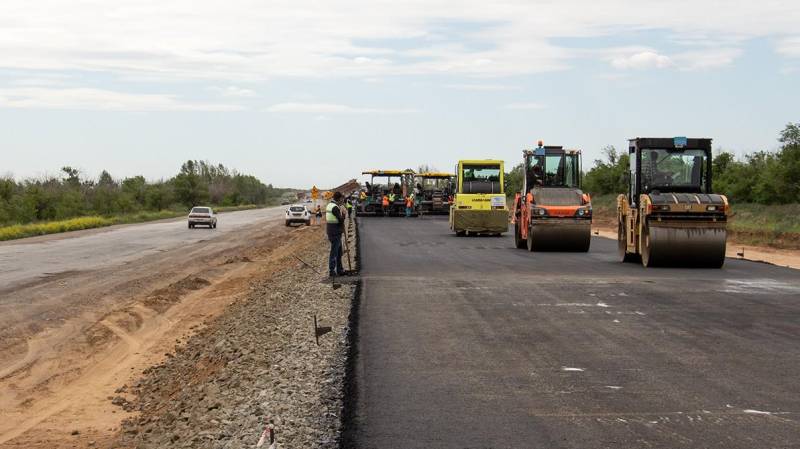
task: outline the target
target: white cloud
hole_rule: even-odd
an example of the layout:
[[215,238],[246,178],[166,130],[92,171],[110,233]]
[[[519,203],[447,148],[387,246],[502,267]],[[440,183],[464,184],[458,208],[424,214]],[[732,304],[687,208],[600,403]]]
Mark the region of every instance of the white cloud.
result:
[[730,65],[741,55],[741,50],[737,48],[707,48],[699,50],[688,51],[677,54],[672,57],[673,62],[676,67],[681,70],[699,70],[714,69]]
[[143,112],[148,111],[229,111],[242,109],[238,106],[222,104],[209,104],[185,102],[171,95],[155,94],[132,94],[99,89],[83,88],[56,88],[34,87],[19,87],[21,88],[0,89],[0,108],[83,110],[123,111]]
[[[276,77],[322,77],[343,76],[365,78],[417,74],[452,74],[488,77],[521,75],[566,68],[579,53],[556,44],[563,37],[586,38],[623,35],[631,30],[662,30],[691,42],[709,42],[707,36],[714,36],[714,46],[725,46],[752,38],[778,38],[795,34],[800,12],[796,1],[733,2],[722,0],[604,0],[601,8],[591,0],[568,0],[557,2],[534,2],[527,0],[506,0],[500,5],[470,0],[338,0],[330,3],[307,0],[228,0],[223,7],[213,0],[131,0],[67,2],[60,0],[2,0],[0,8],[0,67],[38,71],[88,71],[113,74],[128,79],[160,80],[207,79],[233,81],[253,81]],[[656,54],[621,59],[615,64],[629,67],[666,65],[668,56]],[[778,51],[790,57],[798,54],[796,38],[786,38],[778,44]]]
[[273,105],[265,109],[269,112],[278,113],[302,113],[325,114],[401,114],[418,112],[414,109],[392,109],[376,108],[356,107],[342,104],[324,103],[311,103],[287,102]]
[[504,107],[505,109],[518,110],[533,110],[544,109],[546,106],[540,103],[530,102],[526,103],[515,103],[509,104]]
[[503,84],[449,84],[444,87],[451,89],[461,90],[476,91],[498,91],[517,90],[520,88],[516,86],[507,85]]
[[651,49],[644,47],[612,48],[601,51],[613,67],[622,70],[675,69],[685,71],[713,69],[720,68],[732,64],[741,54],[741,50],[733,47],[703,46],[694,46],[690,49],[669,55],[665,55]]
[[208,89],[214,92],[221,96],[231,98],[249,98],[257,96],[256,92],[252,90],[235,86],[228,86],[224,87],[214,86]]
[[800,36],[795,36],[786,38],[780,40],[777,47],[777,51],[782,54],[788,57],[800,57]]
[[616,57],[611,60],[611,65],[616,68],[625,70],[628,69],[640,70],[647,69],[657,69],[670,67],[673,65],[673,61],[668,57],[652,51],[644,51],[624,56],[620,56]]

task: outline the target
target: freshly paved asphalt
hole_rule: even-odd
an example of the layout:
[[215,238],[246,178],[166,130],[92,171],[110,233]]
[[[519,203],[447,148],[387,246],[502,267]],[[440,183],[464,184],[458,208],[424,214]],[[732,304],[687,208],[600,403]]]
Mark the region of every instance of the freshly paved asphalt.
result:
[[531,253],[513,248],[513,237],[456,237],[449,232],[445,219],[362,218],[360,224],[364,283],[360,309],[355,376],[354,419],[346,426],[345,446],[364,448],[800,448],[800,272],[759,263],[728,259],[723,269],[649,269],[616,261],[616,241],[595,237],[589,253]]

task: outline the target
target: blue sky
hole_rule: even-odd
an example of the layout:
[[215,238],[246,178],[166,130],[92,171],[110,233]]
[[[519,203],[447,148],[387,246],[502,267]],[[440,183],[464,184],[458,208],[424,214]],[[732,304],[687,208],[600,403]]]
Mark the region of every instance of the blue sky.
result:
[[5,0],[0,6],[0,128],[0,173],[22,177],[56,173],[62,165],[77,166],[92,178],[105,168],[118,178],[142,173],[151,180],[172,175],[188,157],[220,162],[279,186],[329,186],[371,168],[412,168],[425,163],[447,171],[460,158],[502,158],[510,165],[518,163],[521,150],[542,138],[546,143],[581,148],[588,167],[606,144],[623,148],[628,137],[684,135],[715,138],[715,146],[740,153],[777,147],[776,135],[788,121],[800,121],[796,108],[800,101],[800,7],[795,2],[647,1],[478,2],[468,1],[341,1],[327,2],[231,0],[227,2],[131,0],[70,2]]

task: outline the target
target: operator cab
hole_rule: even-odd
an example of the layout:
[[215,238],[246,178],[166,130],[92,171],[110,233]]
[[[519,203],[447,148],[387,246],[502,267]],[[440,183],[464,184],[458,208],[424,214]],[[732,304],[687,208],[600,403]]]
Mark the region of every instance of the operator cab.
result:
[[581,155],[580,150],[566,150],[561,146],[544,146],[540,144],[535,150],[525,150],[525,191],[529,192],[536,188],[563,188],[580,189]]
[[482,194],[503,193],[501,178],[501,164],[490,162],[479,162],[465,162],[461,164],[461,171],[457,170],[461,179],[461,185],[462,193],[467,194]]
[[641,138],[631,139],[629,145],[630,169],[628,198],[634,206],[641,194],[660,195],[664,193],[687,194],[708,194],[712,193],[711,178],[711,139],[676,137],[674,138]]

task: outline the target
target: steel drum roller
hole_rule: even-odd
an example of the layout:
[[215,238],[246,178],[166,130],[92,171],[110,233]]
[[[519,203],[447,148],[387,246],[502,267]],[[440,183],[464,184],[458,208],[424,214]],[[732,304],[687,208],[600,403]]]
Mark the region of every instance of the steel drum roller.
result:
[[724,225],[707,227],[687,226],[663,226],[650,223],[647,232],[643,237],[642,246],[642,260],[645,266],[677,266],[710,267],[718,268],[722,266],[725,260],[726,238],[727,233]]
[[589,250],[591,239],[591,223],[563,223],[549,222],[547,223],[538,223],[532,226],[531,231],[532,247],[532,251],[563,251],[586,252]]

